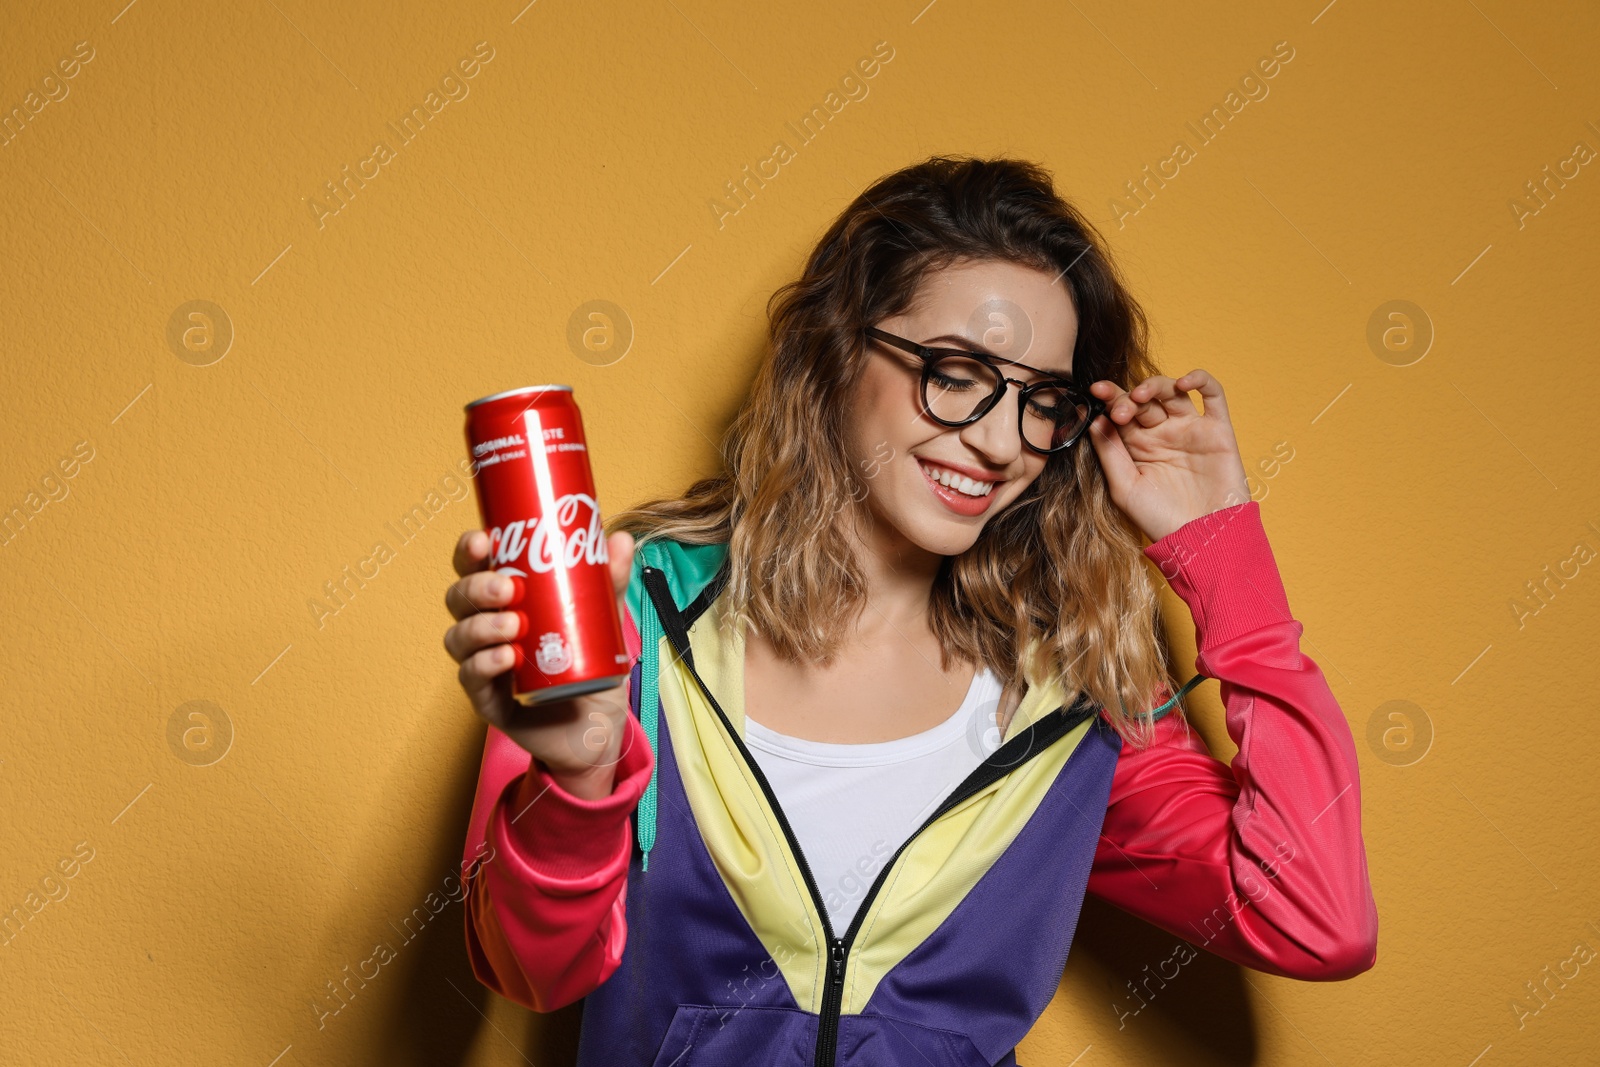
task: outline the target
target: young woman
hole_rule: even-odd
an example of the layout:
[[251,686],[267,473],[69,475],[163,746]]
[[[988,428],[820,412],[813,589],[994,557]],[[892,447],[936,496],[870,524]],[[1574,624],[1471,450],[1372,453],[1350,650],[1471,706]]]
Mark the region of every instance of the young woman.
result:
[[[1202,369],[1175,379],[1157,373],[1146,351],[1144,319],[1090,225],[1031,163],[936,157],[879,180],[842,214],[771,308],[770,351],[725,442],[726,469],[675,498],[637,506],[607,522],[610,564],[635,664],[627,687],[553,707],[524,710],[509,699],[510,581],[485,569],[487,536],[471,530],[457,544],[446,646],[488,733],[464,857],[471,966],[486,986],[538,1012],[585,999],[579,1064],[1015,1065],[1014,1050],[1056,992],[1085,891],[1198,946],[1257,970],[1314,981],[1347,978],[1374,965],[1377,923],[1360,832],[1358,766],[1351,734],[1319,668],[1304,653],[1241,461],[1221,385]],[[1190,732],[1176,700],[1203,677],[1216,678],[1237,754],[1229,767]],[[1200,672],[1178,689],[1158,610],[1156,570],[1191,609]]]

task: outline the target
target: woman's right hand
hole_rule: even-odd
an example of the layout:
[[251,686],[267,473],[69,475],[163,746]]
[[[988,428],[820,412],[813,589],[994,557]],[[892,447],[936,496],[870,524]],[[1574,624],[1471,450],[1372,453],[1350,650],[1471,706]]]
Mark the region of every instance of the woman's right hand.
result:
[[[488,569],[489,536],[481,530],[468,530],[457,541],[453,562],[460,579],[449,587],[444,601],[456,621],[444,634],[445,649],[459,664],[458,679],[480,718],[499,729],[539,761],[562,788],[581,798],[594,799],[610,794],[629,712],[631,678],[611,689],[566,700],[523,707],[512,697],[513,642],[520,626],[518,614],[509,607],[515,590],[511,578]],[[609,565],[621,618],[635,547],[633,535],[618,531],[607,538]]]

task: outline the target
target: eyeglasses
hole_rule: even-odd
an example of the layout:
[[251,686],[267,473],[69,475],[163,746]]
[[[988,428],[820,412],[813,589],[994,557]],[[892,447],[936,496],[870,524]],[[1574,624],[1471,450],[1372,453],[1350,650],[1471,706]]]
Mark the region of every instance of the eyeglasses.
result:
[[[1019,432],[1025,445],[1038,453],[1051,454],[1065,450],[1075,443],[1095,417],[1107,411],[1102,401],[1080,390],[1072,380],[985,352],[926,346],[872,327],[865,328],[866,335],[920,357],[922,361],[921,388],[923,410],[940,424],[954,427],[968,425],[984,417],[1001,400],[1008,382],[1019,386]],[[1031,384],[1005,376],[998,365],[1003,363],[1046,376]]]

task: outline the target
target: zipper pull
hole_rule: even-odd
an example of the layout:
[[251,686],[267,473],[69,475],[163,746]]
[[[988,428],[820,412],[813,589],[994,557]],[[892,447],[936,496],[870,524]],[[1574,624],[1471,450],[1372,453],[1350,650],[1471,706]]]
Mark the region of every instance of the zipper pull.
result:
[[833,941],[830,951],[832,977],[835,982],[842,982],[843,978],[846,956],[845,947],[843,938],[837,938]]

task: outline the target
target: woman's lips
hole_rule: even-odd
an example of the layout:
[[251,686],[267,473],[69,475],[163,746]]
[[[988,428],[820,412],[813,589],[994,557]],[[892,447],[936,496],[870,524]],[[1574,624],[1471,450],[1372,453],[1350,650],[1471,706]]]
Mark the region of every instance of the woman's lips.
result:
[[935,480],[929,473],[929,467],[938,467],[942,470],[950,470],[935,463],[925,463],[919,456],[917,464],[924,480],[935,497],[950,510],[958,514],[970,517],[980,515],[987,511],[994,497],[999,483],[992,483],[987,493],[980,497],[971,496],[956,489],[947,487]]

